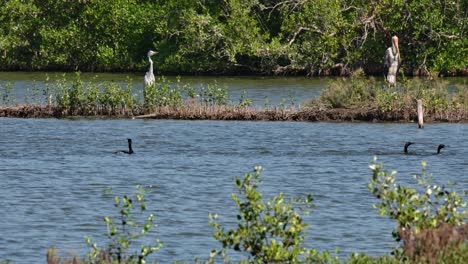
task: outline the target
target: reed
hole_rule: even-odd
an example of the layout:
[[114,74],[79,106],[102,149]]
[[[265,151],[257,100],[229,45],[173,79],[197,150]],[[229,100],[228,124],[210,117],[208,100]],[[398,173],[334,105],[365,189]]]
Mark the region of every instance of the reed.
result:
[[276,108],[268,109],[258,109],[250,107],[225,105],[208,105],[193,101],[188,101],[180,106],[163,106],[154,108],[151,114],[141,115],[136,118],[171,119],[196,120],[235,120],[258,121],[264,120],[265,121],[282,121],[291,120],[292,114],[295,110],[289,109]]

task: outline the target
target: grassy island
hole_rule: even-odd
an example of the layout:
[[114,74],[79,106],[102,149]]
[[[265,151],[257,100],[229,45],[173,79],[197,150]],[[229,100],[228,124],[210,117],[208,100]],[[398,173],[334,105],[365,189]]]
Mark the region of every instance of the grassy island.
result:
[[378,82],[372,77],[365,77],[362,71],[356,71],[351,77],[335,80],[329,83],[318,98],[313,99],[298,107],[252,107],[250,98],[243,98],[237,103],[230,102],[227,89],[216,84],[196,89],[188,85],[181,85],[177,80],[173,83],[161,77],[154,85],[145,87],[143,91],[133,91],[131,79],[124,85],[115,82],[97,83],[82,81],[78,72],[72,80],[63,79],[47,84],[42,88],[33,88],[24,100],[28,103],[18,105],[12,95],[12,84],[0,84],[0,96],[1,100],[0,113],[1,117],[42,118],[65,118],[76,117],[109,118],[143,118],[197,120],[308,121],[342,121],[389,122],[412,122],[417,120],[416,100],[423,100],[424,117],[427,122],[468,122],[468,88],[464,85],[449,93],[446,81],[437,78],[427,79],[403,79],[397,86],[390,86]]

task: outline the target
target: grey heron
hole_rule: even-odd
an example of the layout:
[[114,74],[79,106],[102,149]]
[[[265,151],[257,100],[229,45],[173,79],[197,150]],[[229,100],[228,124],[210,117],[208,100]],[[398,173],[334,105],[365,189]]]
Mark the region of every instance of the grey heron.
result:
[[396,77],[401,59],[400,58],[400,53],[398,45],[398,37],[393,35],[392,40],[392,46],[387,49],[385,53],[385,58],[384,67],[387,75],[386,78],[390,85],[395,85],[396,83]]
[[155,77],[153,71],[153,62],[151,58],[151,56],[152,56],[158,53],[158,52],[150,50],[149,50],[147,54],[150,65],[148,70],[145,75],[144,80],[144,87],[152,85],[155,81]]

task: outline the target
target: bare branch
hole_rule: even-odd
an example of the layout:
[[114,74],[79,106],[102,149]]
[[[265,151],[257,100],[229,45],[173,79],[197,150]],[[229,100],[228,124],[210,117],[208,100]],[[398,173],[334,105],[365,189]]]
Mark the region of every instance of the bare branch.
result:
[[[297,36],[303,31],[309,31],[312,29],[308,27],[301,27],[303,26],[299,27],[297,31],[294,34],[291,40],[289,41],[288,46],[292,45],[295,41]],[[320,30],[319,33],[321,33]]]
[[298,6],[302,5],[307,2],[309,1],[307,0],[287,0],[278,3],[272,6],[264,6],[260,8],[263,10],[270,10],[269,13],[268,18],[270,18],[272,13],[277,9],[282,9],[288,7],[290,8],[290,12],[294,11]]
[[[289,40],[288,45],[289,46],[293,44],[298,36],[300,34],[304,31],[309,31],[324,35],[325,33],[319,29],[315,26],[313,24],[313,28],[309,27],[305,27],[301,26],[297,29],[292,38]],[[337,33],[336,32],[332,32],[334,33],[329,34],[329,36],[333,36]]]

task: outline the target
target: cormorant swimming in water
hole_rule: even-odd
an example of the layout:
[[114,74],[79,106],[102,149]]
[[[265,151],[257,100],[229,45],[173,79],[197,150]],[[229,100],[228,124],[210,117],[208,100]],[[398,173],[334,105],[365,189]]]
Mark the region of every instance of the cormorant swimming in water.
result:
[[440,152],[443,147],[444,149],[445,145],[443,144],[439,144],[437,150],[437,154],[442,154]]
[[404,148],[404,153],[407,154],[408,152],[408,147],[413,144],[415,143],[412,142],[406,142]]
[[128,154],[133,154],[134,152],[132,148],[132,139],[128,138],[127,141],[128,139],[128,146],[129,150],[128,151],[126,150],[122,150],[116,151],[113,153],[117,154],[119,153]]

